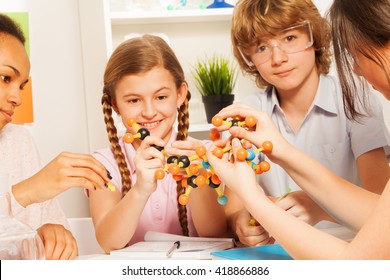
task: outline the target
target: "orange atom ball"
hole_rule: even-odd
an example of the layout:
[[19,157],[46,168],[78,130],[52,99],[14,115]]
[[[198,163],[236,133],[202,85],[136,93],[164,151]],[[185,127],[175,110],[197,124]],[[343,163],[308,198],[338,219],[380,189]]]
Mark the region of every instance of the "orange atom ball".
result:
[[272,142],[268,141],[264,141],[266,142],[263,142],[262,146],[264,150],[262,151],[265,153],[270,153],[272,151],[273,147],[273,146]]
[[212,153],[213,155],[221,159],[223,155],[223,149],[218,147],[214,149]]
[[179,203],[184,206],[185,205],[187,205],[189,201],[189,197],[187,195],[183,194],[179,196]]
[[202,175],[207,179],[209,178],[213,175],[211,171],[207,171]]
[[256,118],[252,116],[247,116],[245,119],[245,123],[247,127],[251,127],[250,128],[255,126],[257,122]]
[[201,158],[202,157],[205,155],[207,150],[206,149],[204,146],[200,146],[196,148],[196,154],[199,155],[197,156]]
[[129,133],[126,133],[123,137],[124,142],[128,144],[130,144],[134,141],[134,137],[133,134]]
[[215,140],[219,140],[220,138],[220,132],[215,128],[211,128],[210,131],[209,136],[210,140],[215,141]]
[[180,169],[180,167],[176,164],[171,164],[168,169],[170,173],[174,175],[178,173],[179,173]]
[[130,119],[126,119],[128,120],[126,121],[129,126],[133,126],[136,122],[136,118],[128,118]]
[[245,150],[247,149],[241,148],[237,151],[236,156],[239,161],[245,161],[248,155],[248,152]]
[[183,176],[184,175],[176,174],[174,175],[172,175],[172,177],[175,181],[179,181],[182,180]]
[[263,173],[263,172],[259,167],[255,172],[255,174],[259,175]]
[[211,180],[215,185],[219,185],[221,182],[221,181],[217,175],[215,173],[213,176],[212,174]]
[[264,161],[262,161],[259,165],[260,168],[262,172],[266,172],[266,171],[270,170],[270,164],[268,162]]
[[189,166],[189,170],[192,175],[197,174],[199,172],[199,168],[197,164],[192,164]]
[[159,169],[155,171],[155,178],[158,180],[163,179],[165,176],[165,172],[161,169]]
[[263,172],[260,167],[260,165],[255,165],[254,170],[255,170],[255,174],[262,174]]
[[222,117],[221,117],[217,115],[212,118],[212,123],[213,125],[218,127],[218,126],[222,125],[223,121]]
[[195,184],[199,187],[203,186],[203,184],[204,186],[206,182],[206,178],[202,176],[197,176],[195,180]]

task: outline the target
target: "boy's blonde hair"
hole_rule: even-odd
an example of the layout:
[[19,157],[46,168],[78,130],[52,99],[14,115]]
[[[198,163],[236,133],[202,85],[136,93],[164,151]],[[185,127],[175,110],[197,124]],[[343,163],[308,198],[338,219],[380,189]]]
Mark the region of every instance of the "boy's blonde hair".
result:
[[311,23],[314,43],[316,67],[320,73],[325,74],[329,72],[331,61],[330,41],[331,35],[329,24],[326,19],[322,17],[314,4],[309,0],[240,0],[237,4],[234,10],[231,31],[231,37],[234,54],[242,70],[256,77],[257,86],[262,87],[271,85],[262,78],[255,67],[249,67],[242,57],[240,50],[245,54],[250,47],[256,44],[257,40],[260,36],[274,35],[284,29],[306,21]]

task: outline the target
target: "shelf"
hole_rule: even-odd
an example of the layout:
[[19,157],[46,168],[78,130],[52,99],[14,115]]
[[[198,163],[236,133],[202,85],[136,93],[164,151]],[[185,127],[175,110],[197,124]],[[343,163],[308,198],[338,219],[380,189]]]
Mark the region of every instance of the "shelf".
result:
[[213,126],[213,125],[209,123],[207,124],[190,124],[189,132],[208,132]]
[[133,12],[114,12],[110,13],[111,23],[112,25],[135,24],[144,24],[167,23],[199,22],[203,22],[226,21],[231,20],[233,8],[220,8],[218,9],[199,9],[177,10],[168,11],[168,10],[155,11]]

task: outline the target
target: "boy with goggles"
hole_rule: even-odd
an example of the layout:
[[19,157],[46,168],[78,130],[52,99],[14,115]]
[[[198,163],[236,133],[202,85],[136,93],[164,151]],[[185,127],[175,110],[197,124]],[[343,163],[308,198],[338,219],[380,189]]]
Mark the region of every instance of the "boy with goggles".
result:
[[[331,63],[330,39],[331,35],[328,22],[321,16],[316,7],[310,0],[240,0],[235,7],[232,21],[231,34],[234,54],[242,70],[255,78],[260,91],[248,97],[242,102],[269,114],[281,133],[289,142],[315,159],[328,169],[339,176],[372,192],[381,193],[389,177],[389,172],[383,172],[389,168],[386,157],[388,146],[386,127],[383,120],[382,109],[380,104],[373,94],[366,94],[369,98],[367,108],[373,108],[358,122],[348,119],[344,111],[340,85],[336,78],[328,75]],[[327,227],[331,225],[332,217],[319,207],[291,178],[282,168],[274,164],[268,172],[258,176],[258,182],[268,196],[278,198],[277,205],[292,215],[312,225]],[[227,188],[228,203],[225,209],[231,229],[244,244],[253,246],[271,243],[272,239],[261,225],[261,220],[254,226],[249,223],[251,217],[239,199]]]

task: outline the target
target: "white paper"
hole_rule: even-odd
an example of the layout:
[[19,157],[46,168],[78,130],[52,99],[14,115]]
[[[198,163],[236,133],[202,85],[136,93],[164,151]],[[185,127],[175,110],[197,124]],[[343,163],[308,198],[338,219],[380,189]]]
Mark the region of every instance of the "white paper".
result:
[[[234,241],[230,238],[213,238],[191,237],[155,232],[147,232],[145,235],[145,241],[136,243],[128,247],[118,250],[111,251],[110,255],[119,255],[131,259],[164,259],[168,258],[177,259],[211,259],[210,252],[228,249],[234,247]],[[180,241],[180,247],[174,250],[170,258],[166,256],[168,251],[176,241]]]

